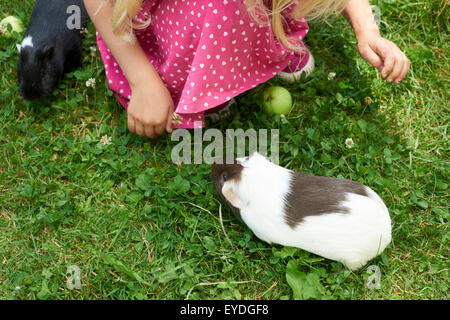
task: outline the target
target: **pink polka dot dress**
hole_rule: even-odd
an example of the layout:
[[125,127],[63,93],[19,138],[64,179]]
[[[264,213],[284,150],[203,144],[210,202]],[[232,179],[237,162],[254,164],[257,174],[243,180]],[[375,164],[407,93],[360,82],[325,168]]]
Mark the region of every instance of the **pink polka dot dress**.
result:
[[[258,24],[248,12],[243,0],[145,0],[142,5],[141,10],[136,19],[147,20],[150,16],[151,22],[147,28],[135,30],[135,35],[146,55],[169,90],[176,107],[175,112],[180,115],[182,122],[175,127],[182,128],[191,128],[204,127],[204,112],[219,105],[273,77],[287,66],[293,54],[275,39],[270,26]],[[115,93],[119,102],[126,108],[131,96],[131,90],[122,70],[97,32],[97,40],[110,89]],[[291,19],[284,28],[288,36],[302,41],[308,30],[308,26],[305,20],[295,21]]]

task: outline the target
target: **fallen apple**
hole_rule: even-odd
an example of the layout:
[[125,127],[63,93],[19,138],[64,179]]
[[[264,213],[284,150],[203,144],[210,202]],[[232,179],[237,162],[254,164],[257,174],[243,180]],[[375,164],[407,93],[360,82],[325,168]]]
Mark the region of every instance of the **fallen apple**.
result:
[[[6,36],[7,37],[11,37],[13,32],[21,33],[24,29],[24,28],[23,24],[21,20],[14,16],[9,16],[0,21],[0,35]],[[8,25],[10,25],[11,29],[8,28]]]
[[269,114],[280,114],[287,115],[290,111],[292,107],[292,99],[291,95],[289,91],[283,87],[279,86],[272,86],[268,88],[263,92],[263,107],[265,111]]

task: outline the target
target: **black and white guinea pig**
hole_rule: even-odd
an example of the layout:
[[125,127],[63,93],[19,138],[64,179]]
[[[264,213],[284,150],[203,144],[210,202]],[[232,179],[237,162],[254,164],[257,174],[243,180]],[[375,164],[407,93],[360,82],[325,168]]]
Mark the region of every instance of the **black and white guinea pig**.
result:
[[300,248],[329,259],[341,262],[351,270],[355,270],[365,265],[369,260],[382,253],[391,240],[391,222],[388,210],[382,200],[372,189],[359,183],[348,180],[310,175],[289,170],[274,164],[265,157],[255,152],[250,157],[237,159],[231,164],[213,164],[212,169],[213,181],[218,192],[261,241]]
[[[17,47],[19,54],[18,70],[19,89],[22,96],[28,100],[36,100],[45,98],[51,93],[64,73],[71,71],[80,64],[81,52],[81,29],[85,27],[88,17],[83,0],[36,0],[33,9],[26,32],[22,41]],[[72,19],[74,14],[79,15],[79,26],[74,27]],[[76,11],[70,11],[73,6],[80,9]]]

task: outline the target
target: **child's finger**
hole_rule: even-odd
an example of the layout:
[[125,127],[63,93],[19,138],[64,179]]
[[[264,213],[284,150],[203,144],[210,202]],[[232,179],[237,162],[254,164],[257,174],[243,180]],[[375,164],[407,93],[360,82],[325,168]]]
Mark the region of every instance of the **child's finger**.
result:
[[136,131],[136,123],[133,117],[131,117],[128,113],[128,120],[127,118],[128,123],[128,127],[129,131],[133,132],[134,134]]
[[400,83],[409,71],[410,67],[410,63],[409,59],[405,57],[406,61],[405,62],[402,70],[400,74],[395,81],[396,83]]
[[150,138],[154,138],[156,137],[155,132],[155,130],[153,126],[151,125],[144,127],[145,132],[145,136],[149,137]]
[[165,130],[165,125],[163,124],[164,125],[155,126],[154,129],[156,135],[161,135]]
[[172,132],[172,128],[173,112],[173,108],[170,108],[168,114],[168,116],[165,130],[169,133]]
[[398,77],[401,73],[404,67],[405,62],[404,60],[400,58],[396,58],[395,60],[396,60],[392,71],[388,76],[386,79],[387,82],[391,82]]
[[140,136],[144,136],[146,135],[145,133],[145,129],[141,122],[136,121],[136,126],[135,124],[136,131],[134,132]]
[[361,57],[371,64],[371,65],[379,70],[381,70],[381,69],[383,65],[383,61],[380,57],[380,56],[375,53],[367,44],[365,47],[360,49],[360,53]]
[[392,51],[385,41],[377,41],[373,46],[374,51],[376,52],[383,61],[381,70],[381,74],[382,78],[384,78],[388,75],[389,75],[393,67],[395,62],[394,57]]
[[381,74],[382,78],[386,78],[392,71],[394,67],[395,63],[395,58],[392,54],[388,54],[385,58],[384,61],[384,65],[382,71],[381,69]]

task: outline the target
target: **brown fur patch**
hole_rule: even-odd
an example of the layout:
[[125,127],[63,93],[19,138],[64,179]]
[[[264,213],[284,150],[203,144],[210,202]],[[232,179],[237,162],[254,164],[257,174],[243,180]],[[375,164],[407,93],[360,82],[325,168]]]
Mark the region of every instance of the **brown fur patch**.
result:
[[302,173],[292,171],[291,191],[287,196],[285,210],[286,214],[285,219],[289,226],[293,228],[299,224],[307,216],[313,216],[333,212],[346,212],[346,210],[339,205],[344,200],[347,193],[355,193],[363,196],[367,196],[364,185],[350,180],[318,176],[314,176]]
[[240,216],[240,212],[238,208],[234,207],[224,196],[222,193],[222,190],[224,182],[224,176],[226,176],[228,182],[232,180],[236,183],[239,183],[241,178],[241,174],[243,167],[242,165],[238,164],[236,160],[233,160],[231,164],[227,164],[227,162],[223,161],[224,164],[216,164],[216,163],[212,165],[212,178],[217,191],[221,197],[231,208],[236,215]]

